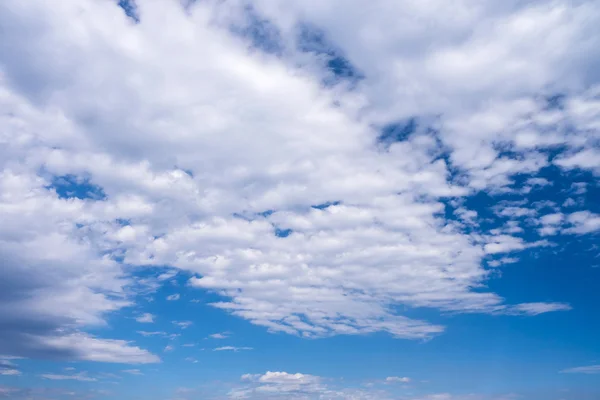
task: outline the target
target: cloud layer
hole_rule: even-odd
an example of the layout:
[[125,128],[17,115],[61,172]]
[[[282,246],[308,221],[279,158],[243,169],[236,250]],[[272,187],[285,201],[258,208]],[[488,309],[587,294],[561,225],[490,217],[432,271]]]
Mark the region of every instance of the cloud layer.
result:
[[[453,19],[443,18],[448,2],[375,0],[367,7],[334,1],[253,2],[253,12],[270,22],[274,51],[262,51],[247,29],[253,24],[246,2],[197,2],[184,9],[177,1],[137,1],[137,24],[112,2],[68,0],[58,2],[5,0],[0,7],[0,109],[0,255],[3,263],[0,273],[0,354],[146,364],[159,358],[127,341],[94,337],[85,330],[105,324],[106,315],[132,305],[144,289],[135,278],[136,269],[167,265],[193,274],[188,285],[222,296],[213,306],[275,331],[311,337],[384,331],[398,338],[424,339],[444,332],[444,326],[402,315],[401,307],[428,307],[444,312],[472,312],[532,315],[571,308],[562,301],[515,304],[484,287],[491,274],[484,261],[496,260],[497,267],[517,257],[520,251],[550,248],[553,236],[594,234],[600,230],[600,216],[589,210],[540,209],[531,204],[501,205],[495,211],[497,226],[489,230],[467,200],[478,193],[523,195],[554,184],[535,175],[550,168],[561,178],[574,171],[597,177],[600,172],[599,44],[594,33],[600,23],[600,6],[586,2],[490,2],[452,4]],[[331,56],[347,67],[344,75],[331,66]],[[143,313],[137,322],[152,323],[153,315]],[[535,226],[537,238],[520,234]],[[193,321],[173,322],[183,329]],[[517,177],[530,178],[520,187]],[[398,22],[397,15],[412,16]]]

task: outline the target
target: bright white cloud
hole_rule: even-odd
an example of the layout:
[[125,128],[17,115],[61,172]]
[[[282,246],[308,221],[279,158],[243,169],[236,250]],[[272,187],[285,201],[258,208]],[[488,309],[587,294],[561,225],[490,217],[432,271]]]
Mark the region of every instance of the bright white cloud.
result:
[[[597,173],[600,107],[596,85],[600,49],[590,41],[600,23],[600,9],[592,1],[572,8],[566,0],[551,3],[482,1],[475,7],[469,2],[375,1],[367,9],[354,1],[335,0],[324,6],[317,1],[255,2],[255,9],[279,29],[284,58],[248,51],[248,43],[230,33],[230,23],[246,24],[243,2],[195,2],[185,13],[178,2],[142,1],[137,5],[141,23],[132,25],[113,1],[65,0],[60,2],[4,0],[0,22],[5,28],[0,46],[0,220],[0,254],[6,265],[0,273],[4,301],[0,303],[0,325],[12,327],[0,333],[0,351],[29,356],[57,354],[64,358],[141,363],[159,361],[157,357],[124,341],[97,338],[81,333],[85,327],[105,325],[105,316],[135,303],[135,297],[171,278],[175,270],[148,281],[133,279],[127,265],[171,267],[193,274],[189,284],[224,296],[212,305],[274,331],[311,337],[384,331],[398,338],[420,339],[441,333],[445,327],[397,314],[397,305],[463,312],[520,312],[528,314],[569,309],[561,303],[516,304],[482,288],[491,273],[481,264],[485,256],[550,246],[549,240],[529,242],[519,236],[521,226],[507,224],[507,232],[474,234],[465,226],[477,227],[478,213],[465,209],[458,213],[462,222],[445,217],[448,201],[484,191],[492,194],[513,191],[514,175],[530,175],[529,187],[552,185],[532,175],[552,163],[566,171],[576,168]],[[316,54],[297,52],[304,20],[318,26],[365,77],[351,92],[342,84],[325,88],[321,81],[328,76]],[[564,226],[548,220],[540,226],[542,235],[592,233],[599,229],[598,217],[585,210],[565,215]],[[65,199],[52,186],[54,178],[68,174],[98,185],[107,198]],[[402,141],[382,145],[376,142],[382,125],[416,117],[415,131]],[[509,218],[535,217],[540,214],[527,206],[499,209],[498,215]],[[542,100],[550,87],[569,96],[562,107],[550,107]],[[551,160],[544,150],[564,146],[565,153]]]

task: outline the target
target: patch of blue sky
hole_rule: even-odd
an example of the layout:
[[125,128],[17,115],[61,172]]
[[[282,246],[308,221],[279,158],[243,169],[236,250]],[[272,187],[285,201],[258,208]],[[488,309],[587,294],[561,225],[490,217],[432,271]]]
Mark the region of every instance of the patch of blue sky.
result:
[[98,200],[102,200],[107,197],[103,189],[99,186],[92,183],[89,178],[72,175],[64,175],[62,176],[56,176],[51,179],[51,184],[47,186],[47,189],[54,190],[61,199],[77,198],[83,200],[87,199]]
[[138,21],[139,23],[139,16],[137,12],[137,7],[135,1],[136,0],[119,0],[118,4],[120,8],[124,11],[127,16],[137,23]]
[[329,85],[333,85],[341,80],[353,83],[360,81],[365,76],[351,62],[343,53],[340,49],[335,46],[327,37],[325,32],[314,25],[304,23],[299,28],[299,33],[297,39],[297,47],[300,51],[314,54],[322,58],[325,68],[329,71],[330,75],[324,79],[324,84]]

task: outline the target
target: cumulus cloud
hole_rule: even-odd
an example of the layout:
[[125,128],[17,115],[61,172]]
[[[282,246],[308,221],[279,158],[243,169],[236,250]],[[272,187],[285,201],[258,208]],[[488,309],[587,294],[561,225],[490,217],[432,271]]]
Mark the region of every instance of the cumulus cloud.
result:
[[[247,50],[253,44],[231,32],[248,22],[243,2],[197,1],[184,10],[178,2],[140,1],[135,10],[140,22],[134,25],[113,2],[66,0],[60,2],[4,0],[1,5],[0,76],[0,258],[0,326],[0,352],[24,356],[141,363],[158,361],[158,357],[125,341],[89,336],[83,329],[105,324],[106,315],[133,304],[137,295],[167,279],[179,269],[193,275],[188,285],[222,295],[211,305],[273,331],[311,337],[384,331],[398,338],[425,339],[445,331],[443,326],[398,314],[398,305],[458,312],[521,312],[530,315],[569,308],[561,303],[514,304],[483,287],[491,272],[483,266],[483,257],[549,246],[548,240],[527,241],[513,225],[510,232],[475,234],[480,218],[473,210],[461,210],[462,223],[446,216],[454,201],[482,192],[490,194],[515,192],[516,176],[527,176],[530,188],[553,185],[535,175],[546,167],[598,174],[599,91],[600,49],[592,40],[600,22],[600,8],[591,1],[571,8],[570,2],[481,2],[474,8],[470,2],[374,1],[368,10],[355,0],[323,2],[290,0],[282,8],[263,0],[253,1],[254,9],[278,31],[280,55]],[[332,80],[319,49],[301,42],[303,29],[321,30],[362,77],[354,83]],[[577,210],[560,223],[544,222],[540,234],[589,234],[599,230],[598,216]],[[149,283],[136,278],[130,266],[172,268]],[[538,217],[529,207],[499,210],[501,218]],[[391,126],[405,136],[382,141],[382,129]],[[554,92],[565,93],[563,102],[549,101]],[[552,148],[563,152],[551,159]]]

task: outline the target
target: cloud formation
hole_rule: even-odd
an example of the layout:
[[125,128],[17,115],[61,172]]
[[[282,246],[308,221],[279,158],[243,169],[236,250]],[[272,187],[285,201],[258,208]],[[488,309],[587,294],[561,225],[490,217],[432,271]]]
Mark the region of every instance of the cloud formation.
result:
[[[0,108],[0,259],[0,352],[19,356],[133,363],[158,362],[159,357],[126,341],[92,336],[85,329],[106,325],[106,316],[133,305],[147,287],[134,276],[140,268],[171,267],[152,284],[168,281],[178,269],[192,275],[187,284],[222,296],[211,305],[273,331],[309,337],[384,332],[401,339],[425,339],[444,332],[445,326],[401,315],[398,306],[446,311],[536,315],[571,308],[562,301],[515,304],[484,287],[491,274],[483,262],[497,255],[508,261],[521,251],[544,251],[554,235],[588,235],[600,231],[600,216],[588,210],[555,210],[543,217],[529,205],[499,208],[495,216],[511,220],[495,231],[485,228],[466,200],[475,194],[523,193],[554,185],[536,174],[549,167],[564,175],[574,171],[599,176],[600,48],[592,39],[600,22],[600,8],[594,3],[494,1],[471,2],[374,1],[368,9],[352,1],[286,1],[283,8],[270,1],[257,0],[253,7],[279,33],[274,52],[257,51],[251,37],[235,34],[250,23],[244,1],[202,1],[183,9],[178,2],[138,1],[136,24],[113,2],[65,0],[59,2],[4,0],[0,6]],[[321,32],[348,62],[342,79],[323,63],[323,48],[305,41],[311,30]],[[525,217],[534,220],[540,237],[521,235]],[[153,322],[152,314],[143,314],[137,322]],[[518,177],[527,176],[525,188],[517,188]],[[182,321],[175,323],[184,330],[193,322]]]

